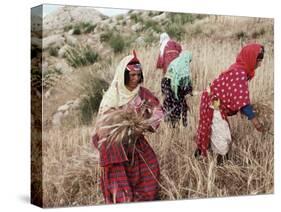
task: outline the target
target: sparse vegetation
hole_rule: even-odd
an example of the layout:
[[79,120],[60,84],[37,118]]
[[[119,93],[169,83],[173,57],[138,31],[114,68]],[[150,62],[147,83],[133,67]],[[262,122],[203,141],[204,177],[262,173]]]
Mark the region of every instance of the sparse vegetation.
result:
[[51,56],[57,57],[58,55],[58,48],[56,47],[50,47],[49,50],[50,57]]
[[247,37],[247,33],[243,31],[238,31],[240,32],[235,33],[235,37],[239,40],[241,39],[245,39]]
[[105,32],[100,34],[100,41],[103,42],[108,42],[113,35],[113,32],[111,31],[107,31]]
[[74,27],[72,25],[68,25],[64,27],[64,32],[66,32],[72,29]]
[[126,20],[123,20],[122,22],[122,26],[125,26],[127,24]]
[[117,21],[120,21],[124,19],[124,16],[122,15],[118,15],[116,18]]
[[130,14],[130,19],[134,21],[136,23],[140,23],[138,22],[143,23],[144,22],[143,18],[139,16],[141,15],[137,14],[133,13],[135,14]]
[[98,58],[98,53],[97,53],[89,46],[88,45],[86,46],[80,45],[82,46],[72,47],[66,50],[66,52],[65,57],[69,65],[73,66],[75,68],[82,66],[88,65],[92,64],[96,62]]
[[195,16],[195,19],[201,20],[202,19],[208,16],[206,15],[201,14],[197,14],[193,16]]
[[122,36],[118,34],[119,35],[114,35],[110,38],[109,43],[111,47],[115,53],[119,53],[123,51],[125,47],[125,41]]
[[171,23],[173,24],[168,24],[165,29],[165,30],[171,37],[175,39],[180,40],[182,39],[185,32],[185,30],[182,25],[177,25],[179,24]]
[[42,85],[43,89],[47,89],[46,90],[52,87],[54,87],[59,80],[62,74],[61,70],[56,68],[52,68],[54,69],[50,69],[45,72],[43,72],[42,77]]
[[96,24],[92,25],[94,24],[88,23],[84,23],[83,27],[83,31],[84,33],[88,33],[93,32],[96,27]]
[[196,26],[194,30],[193,32],[192,30],[192,35],[195,36],[196,36],[202,33],[202,30],[200,26]]
[[83,87],[85,95],[83,99],[81,100],[80,109],[81,118],[82,124],[86,124],[87,125],[92,123],[93,114],[94,115],[95,115],[99,108],[100,103],[102,99],[103,94],[107,89],[109,85],[105,80],[96,77],[92,77],[94,76],[89,74],[87,79],[86,77],[83,83]]
[[252,38],[256,39],[257,38],[264,35],[265,33],[265,29],[263,28],[259,29],[261,30],[255,31],[252,33]]
[[154,15],[153,11],[149,11],[148,16],[150,17],[154,16]]
[[152,33],[148,33],[146,37],[144,39],[145,43],[150,44],[158,41],[159,38],[152,35]]
[[80,35],[81,34],[81,30],[79,25],[75,25],[73,29],[73,34],[76,35]]
[[168,18],[170,18],[171,22],[179,25],[183,25],[187,23],[193,23],[196,18],[196,16],[192,14],[178,13],[169,13]]
[[148,20],[144,22],[144,24],[146,28],[147,29],[151,28],[152,29],[156,32],[158,33],[161,32],[161,28],[159,24],[160,23],[155,22],[157,21],[150,20]]
[[133,36],[126,38],[122,37],[122,35],[115,33],[113,33],[117,31],[118,30],[114,29],[112,30],[108,30],[100,35],[100,40],[101,42],[105,42],[109,44],[109,45],[112,49],[114,53],[120,53],[128,46],[129,46]]
[[94,30],[96,26],[96,24],[93,24],[89,22],[83,22],[73,25],[68,25],[64,27],[64,30],[65,32],[70,30],[73,29],[73,34],[76,35],[80,35],[82,33],[89,33],[93,31],[94,31]]

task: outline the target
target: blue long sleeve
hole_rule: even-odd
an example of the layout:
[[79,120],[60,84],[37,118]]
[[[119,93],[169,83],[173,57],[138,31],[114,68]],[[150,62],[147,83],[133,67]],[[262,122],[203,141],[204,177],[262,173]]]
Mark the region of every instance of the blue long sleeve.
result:
[[254,113],[252,105],[249,104],[245,106],[240,109],[240,110],[243,114],[247,116],[248,120],[250,120],[254,118],[255,117],[255,113]]

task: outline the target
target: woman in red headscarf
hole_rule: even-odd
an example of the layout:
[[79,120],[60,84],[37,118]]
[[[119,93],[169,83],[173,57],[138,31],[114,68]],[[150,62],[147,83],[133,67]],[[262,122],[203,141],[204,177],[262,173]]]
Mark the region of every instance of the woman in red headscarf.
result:
[[156,67],[163,70],[162,75],[163,73],[163,77],[167,71],[169,64],[176,58],[177,58],[182,51],[182,49],[181,45],[177,42],[171,39],[167,33],[162,33],[160,36],[160,52],[158,56]]
[[[163,110],[157,98],[147,89],[141,86],[143,79],[143,75],[141,65],[134,51],[134,55],[129,55],[122,60],[116,70],[115,75],[110,87],[104,95],[99,110],[97,120],[92,140],[93,144],[99,151],[100,156],[101,178],[101,189],[106,203],[117,203],[126,202],[147,201],[158,199],[159,181],[160,171],[158,161],[154,152],[143,134],[146,131],[154,132],[158,127],[160,122],[163,118]],[[116,137],[112,137],[113,132],[121,129],[113,126],[119,126],[124,127],[128,122],[121,119],[115,115],[129,114],[133,117],[141,117],[146,124],[147,128],[136,126],[130,129],[130,134],[124,135],[120,132]],[[120,134],[122,142],[115,142]]]
[[228,153],[231,142],[231,136],[227,116],[235,115],[238,111],[247,116],[257,130],[261,132],[265,130],[264,129],[258,120],[251,105],[248,85],[249,81],[254,77],[255,71],[260,65],[264,55],[264,47],[259,44],[249,44],[242,48],[235,61],[228,69],[219,75],[202,94],[201,99],[199,124],[197,134],[197,149],[195,153],[195,157],[201,155],[206,156],[209,148],[221,158]]

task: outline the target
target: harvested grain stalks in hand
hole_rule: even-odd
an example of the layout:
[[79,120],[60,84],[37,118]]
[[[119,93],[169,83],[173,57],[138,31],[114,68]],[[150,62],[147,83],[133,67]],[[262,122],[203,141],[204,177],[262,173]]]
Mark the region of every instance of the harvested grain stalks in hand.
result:
[[253,108],[254,111],[257,117],[260,121],[266,130],[267,131],[271,131],[271,130],[273,127],[273,119],[274,113],[271,105],[268,104],[263,102],[258,102],[254,104],[252,104]]
[[144,133],[149,131],[150,127],[149,120],[141,116],[133,111],[128,112],[120,109],[109,113],[105,114],[99,119],[97,123],[99,135],[102,138],[101,143],[106,141],[108,146],[112,144],[112,143],[121,144],[125,142],[128,143],[134,142],[140,134]]

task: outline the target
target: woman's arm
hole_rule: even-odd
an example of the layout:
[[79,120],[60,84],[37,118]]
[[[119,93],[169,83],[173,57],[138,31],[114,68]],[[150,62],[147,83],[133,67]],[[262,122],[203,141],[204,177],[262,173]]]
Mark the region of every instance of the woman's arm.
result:
[[252,120],[255,116],[255,114],[251,105],[249,104],[245,106],[240,109],[241,113],[245,115],[246,117],[247,115],[248,120]]
[[264,127],[259,121],[257,117],[255,117],[251,119],[251,121],[256,129],[257,131],[261,132],[265,132],[266,131]]
[[150,131],[154,131],[153,132],[159,127],[161,121],[164,117],[164,113],[162,108],[159,104],[158,106],[154,107],[152,112],[152,116],[148,119],[148,121],[151,127]]
[[145,100],[146,103],[145,106],[147,109],[149,113],[148,119],[146,119],[148,125],[150,125],[150,131],[153,131],[158,128],[159,125],[161,121],[164,117],[164,112],[159,100],[158,99],[158,98],[153,95],[148,89],[141,87],[141,98]]
[[255,113],[254,113],[252,105],[249,104],[241,108],[240,112],[248,117],[248,120],[250,120],[254,126],[257,130],[257,131],[262,132],[266,131],[265,130],[261,123],[259,122],[258,118],[257,118]]

